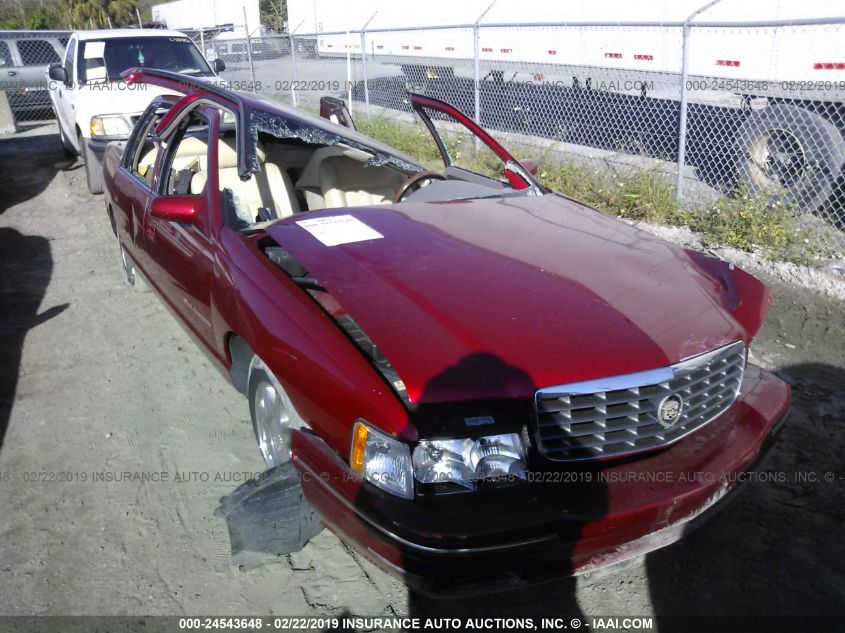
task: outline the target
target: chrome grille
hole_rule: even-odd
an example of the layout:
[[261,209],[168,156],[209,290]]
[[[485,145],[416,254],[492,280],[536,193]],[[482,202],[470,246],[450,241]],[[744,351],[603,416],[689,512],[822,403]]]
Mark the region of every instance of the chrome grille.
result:
[[[690,358],[668,367],[630,374],[540,389],[535,393],[536,423],[536,439],[539,451],[552,460],[568,461],[620,456],[665,446],[678,440],[716,418],[732,404],[739,393],[745,362],[745,346],[739,341],[716,350]],[[681,415],[672,423],[658,420],[658,409],[667,397],[678,396],[682,402]]]

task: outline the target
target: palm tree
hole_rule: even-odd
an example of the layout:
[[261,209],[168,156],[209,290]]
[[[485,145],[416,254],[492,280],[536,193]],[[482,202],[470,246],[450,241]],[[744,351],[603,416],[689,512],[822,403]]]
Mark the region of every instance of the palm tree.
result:
[[62,20],[71,28],[86,28],[90,26],[97,28],[108,28],[109,18],[114,26],[126,25],[134,22],[135,10],[139,3],[139,0],[59,0],[59,13]]
[[109,0],[107,3],[107,11],[115,26],[124,26],[136,22],[136,10],[139,4],[138,0]]

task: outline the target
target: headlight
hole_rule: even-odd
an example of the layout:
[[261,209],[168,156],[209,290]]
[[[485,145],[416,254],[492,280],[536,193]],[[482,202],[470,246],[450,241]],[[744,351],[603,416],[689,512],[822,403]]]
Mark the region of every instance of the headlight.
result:
[[414,476],[422,483],[454,483],[469,489],[474,489],[476,480],[504,476],[524,477],[526,468],[524,447],[519,434],[502,434],[475,439],[451,440],[422,440],[413,453]]
[[125,120],[119,116],[93,116],[90,121],[90,131],[92,136],[115,136],[128,135],[131,131]]
[[411,500],[414,495],[413,473],[409,446],[369,426],[360,420],[355,423],[350,456],[350,464],[353,470],[378,487],[387,492]]

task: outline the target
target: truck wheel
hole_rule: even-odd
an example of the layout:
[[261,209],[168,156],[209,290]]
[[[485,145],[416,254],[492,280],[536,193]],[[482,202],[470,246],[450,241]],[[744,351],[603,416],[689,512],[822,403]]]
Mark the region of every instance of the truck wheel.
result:
[[305,426],[281,384],[260,358],[254,356],[250,364],[247,390],[251,417],[260,452],[269,469],[291,461],[291,429]]
[[845,141],[836,126],[821,116],[802,107],[776,103],[753,113],[740,128],[737,136],[738,180],[747,187],[750,193],[779,197],[805,211],[811,212],[819,208],[832,194],[842,173],[845,162]]
[[58,123],[59,130],[61,143],[66,157],[71,158],[75,157],[79,154],[67,138],[62,128],[61,123]]
[[140,293],[149,292],[150,288],[146,281],[141,274],[136,271],[135,266],[125,251],[121,240],[119,240],[120,262],[121,268],[126,284],[132,291]]
[[103,193],[102,173],[102,169],[93,153],[88,147],[80,133],[77,138],[81,150],[80,154],[84,161],[87,184],[90,193],[95,195]]

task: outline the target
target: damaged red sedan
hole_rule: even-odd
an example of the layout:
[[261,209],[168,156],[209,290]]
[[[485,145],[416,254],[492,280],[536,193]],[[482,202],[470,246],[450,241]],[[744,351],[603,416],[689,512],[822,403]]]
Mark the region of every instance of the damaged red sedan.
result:
[[[165,71],[133,70],[125,78],[174,90],[150,104],[127,143],[110,145],[105,162],[106,203],[129,286],[150,285],[248,402],[259,448],[269,468],[291,463],[300,473],[304,494],[325,524],[379,565],[431,593],[534,582],[617,563],[673,542],[713,511],[763,457],[785,420],[791,396],[786,383],[748,362],[747,350],[771,302],[764,284],[725,261],[672,245],[538,184],[528,161],[520,162],[462,113],[445,103],[420,95],[408,95],[418,121],[427,128],[445,167],[435,172],[409,156],[356,132],[341,101],[326,99],[324,119]],[[488,170],[464,168],[457,138],[475,148]]]

